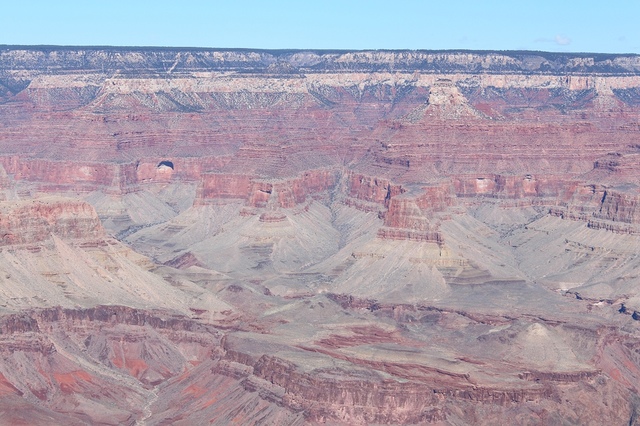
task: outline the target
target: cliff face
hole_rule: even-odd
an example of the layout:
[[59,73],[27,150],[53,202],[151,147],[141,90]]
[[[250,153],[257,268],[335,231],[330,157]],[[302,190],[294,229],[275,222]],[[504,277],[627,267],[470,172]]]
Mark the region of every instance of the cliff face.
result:
[[[92,70],[109,72],[114,70],[156,72],[174,72],[206,70],[251,70],[284,74],[293,74],[303,71],[325,71],[339,70],[371,72],[414,70],[425,72],[446,73],[466,72],[481,74],[505,74],[509,73],[536,74],[569,73],[578,74],[632,74],[640,72],[640,59],[635,55],[554,53],[546,52],[405,51],[297,51],[275,50],[253,51],[246,49],[206,49],[160,48],[149,49],[109,47],[105,48],[43,47],[32,48],[5,46],[0,53],[2,69],[17,70],[44,69],[69,71],[74,70]],[[14,83],[15,90],[22,86]]]
[[267,424],[386,424],[633,423],[638,417],[640,289],[638,285],[640,222],[640,57],[636,55],[567,54],[536,52],[408,51],[263,51],[218,49],[27,47],[0,46],[0,352],[0,407],[11,423],[194,424],[220,423]]
[[0,215],[0,233],[2,237],[0,245],[5,246],[23,244],[38,244],[54,235],[67,239],[99,240],[105,237],[104,230],[94,209],[88,203],[66,199],[47,198],[38,200],[14,203],[6,203],[2,205],[2,211]]
[[[210,418],[220,422],[241,421],[247,423],[273,421],[282,424],[313,424],[327,422],[337,424],[411,424],[494,421],[514,415],[532,421],[555,421],[564,418],[608,418],[622,421],[633,415],[635,408],[624,400],[624,389],[615,381],[603,380],[603,375],[617,364],[629,360],[619,345],[631,346],[630,340],[611,330],[588,330],[587,336],[597,333],[603,336],[593,351],[600,353],[602,371],[583,366],[583,370],[552,372],[528,370],[515,377],[481,385],[475,383],[480,370],[459,371],[459,367],[443,364],[436,367],[425,366],[411,358],[386,359],[384,343],[402,342],[403,337],[394,331],[363,325],[345,329],[305,346],[285,348],[282,342],[272,342],[256,333],[230,333],[225,336],[216,327],[185,317],[118,306],[98,306],[90,309],[45,309],[3,317],[1,322],[4,362],[0,367],[4,398],[26,400],[27,404],[20,413],[8,413],[9,419],[37,421],[39,412],[69,411],[68,421],[88,421],[109,424],[133,424],[137,421],[200,422]],[[513,321],[509,327],[511,334],[525,334],[550,327],[536,323],[523,328]],[[365,343],[379,345],[380,357],[369,359],[365,353],[352,350]],[[477,344],[493,339],[491,334],[481,334]],[[307,356],[308,363],[298,365],[294,361]],[[452,317],[455,313],[440,312],[441,318]],[[379,306],[382,312],[401,307]],[[276,354],[264,354],[265,346],[270,347]],[[576,334],[569,327],[561,333]],[[482,328],[482,321],[475,320],[476,327]],[[584,398],[592,398],[592,405],[585,403]],[[444,326],[439,333],[450,333]],[[482,367],[494,370],[495,365]]]
[[[347,197],[380,203],[398,193],[375,181],[397,185],[451,178],[459,196],[492,195],[503,197],[552,196],[563,198],[564,183],[611,163],[602,159],[613,152],[631,159],[637,149],[640,64],[637,56],[558,54],[535,52],[472,52],[372,51],[354,52],[250,51],[162,49],[18,48],[4,47],[0,52],[1,115],[0,150],[2,165],[15,179],[32,182],[45,190],[131,192],[153,183],[200,182],[199,199],[223,197],[250,199],[249,205],[262,205],[267,201],[243,180],[280,179],[280,206],[299,204],[303,196],[336,184],[330,179],[321,188],[296,181],[309,170],[328,168],[334,172],[348,167],[351,179],[360,174],[374,180],[369,194],[355,193],[353,184],[347,190]],[[244,176],[220,186],[216,179],[240,174]]]

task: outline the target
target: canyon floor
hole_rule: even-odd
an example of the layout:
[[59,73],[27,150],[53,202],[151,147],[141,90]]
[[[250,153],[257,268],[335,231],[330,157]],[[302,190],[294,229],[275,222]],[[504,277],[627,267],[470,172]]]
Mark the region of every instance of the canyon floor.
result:
[[541,52],[301,51],[39,47],[0,47],[0,424],[128,425],[477,424],[640,424],[640,57],[631,55],[554,54]]

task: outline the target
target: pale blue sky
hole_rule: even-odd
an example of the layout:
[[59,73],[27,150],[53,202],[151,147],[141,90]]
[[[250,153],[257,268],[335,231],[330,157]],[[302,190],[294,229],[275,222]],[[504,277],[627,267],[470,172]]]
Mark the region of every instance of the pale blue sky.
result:
[[540,0],[536,1],[444,0],[435,1],[403,0],[333,0],[313,1],[309,0],[161,1],[110,0],[54,1],[5,0],[0,8],[0,44],[155,46],[242,48],[371,49],[431,49],[528,50],[621,53],[640,53],[640,0]]

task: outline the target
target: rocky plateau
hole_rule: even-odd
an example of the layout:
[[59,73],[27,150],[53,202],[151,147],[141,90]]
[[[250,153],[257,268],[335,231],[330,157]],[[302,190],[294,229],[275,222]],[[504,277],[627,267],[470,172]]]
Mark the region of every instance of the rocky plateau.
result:
[[0,425],[145,425],[242,424],[265,425],[501,424],[640,425],[640,56],[531,52],[415,51],[317,51],[25,46],[0,46]]

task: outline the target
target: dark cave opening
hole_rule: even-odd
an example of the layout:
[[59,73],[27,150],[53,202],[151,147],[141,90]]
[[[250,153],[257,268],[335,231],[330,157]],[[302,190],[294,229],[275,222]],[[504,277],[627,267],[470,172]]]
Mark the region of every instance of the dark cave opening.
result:
[[161,161],[157,166],[157,168],[160,168],[162,166],[170,167],[173,171],[174,170],[174,166],[173,162],[165,160],[163,161]]

